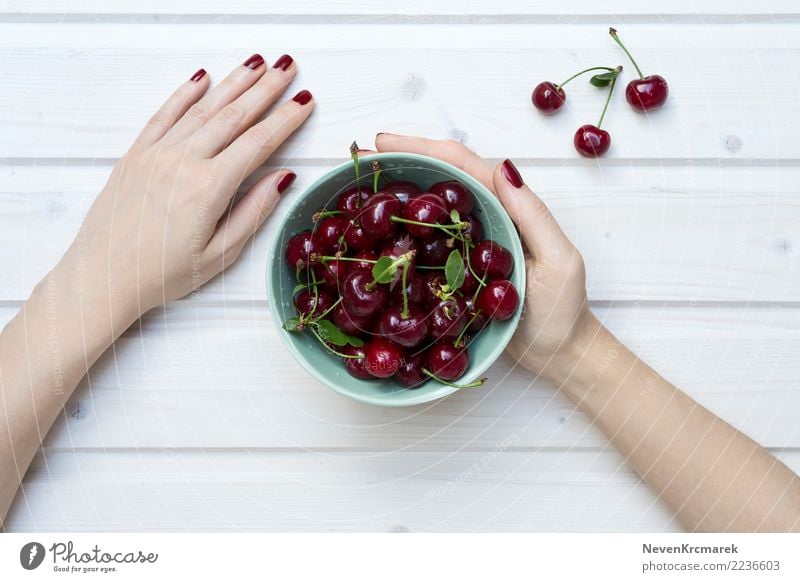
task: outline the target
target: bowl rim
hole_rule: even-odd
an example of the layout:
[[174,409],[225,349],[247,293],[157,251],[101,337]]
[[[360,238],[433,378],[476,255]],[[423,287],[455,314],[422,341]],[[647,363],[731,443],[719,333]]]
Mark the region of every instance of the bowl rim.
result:
[[[303,204],[307,193],[316,189],[329,180],[337,173],[352,165],[353,161],[346,161],[331,168],[303,190],[284,213],[275,228],[269,245],[266,266],[266,291],[271,318],[282,342],[292,356],[313,377],[329,389],[354,400],[373,405],[389,407],[400,407],[420,405],[438,400],[461,389],[442,384],[436,389],[418,393],[400,400],[388,400],[381,397],[359,394],[340,389],[311,364],[307,359],[296,355],[297,350],[277,317],[273,306],[275,298],[272,293],[275,269],[276,247],[289,219]],[[508,213],[494,193],[480,181],[454,165],[437,158],[420,154],[403,152],[380,152],[359,157],[359,161],[403,158],[433,163],[453,179],[465,183],[472,192],[479,190],[489,205],[495,207],[504,222],[503,227],[509,228],[511,232],[518,233]],[[485,359],[487,363],[474,373],[475,378],[480,377],[495,363],[507,346],[518,326],[522,314],[524,301],[511,319],[506,321],[510,331],[506,333]],[[518,235],[511,237],[513,242],[513,254],[519,257],[524,257],[521,239]],[[523,264],[520,269],[515,264],[515,275],[519,277],[523,296],[526,283],[526,271]]]

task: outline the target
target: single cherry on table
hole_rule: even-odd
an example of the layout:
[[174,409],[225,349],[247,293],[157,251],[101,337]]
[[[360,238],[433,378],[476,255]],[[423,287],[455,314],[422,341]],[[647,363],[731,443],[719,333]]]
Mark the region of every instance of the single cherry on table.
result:
[[639,79],[635,79],[629,82],[625,92],[626,100],[634,110],[641,112],[649,111],[659,108],[666,102],[669,92],[667,81],[661,76],[656,74],[644,76],[631,54],[619,38],[617,32],[614,28],[610,28],[609,33],[616,43],[621,47],[628,57],[639,75]]

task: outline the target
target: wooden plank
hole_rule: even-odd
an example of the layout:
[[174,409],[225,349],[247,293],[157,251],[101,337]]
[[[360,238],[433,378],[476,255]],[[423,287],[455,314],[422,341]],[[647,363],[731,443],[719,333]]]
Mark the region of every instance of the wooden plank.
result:
[[[748,168],[686,167],[641,168],[637,167],[584,168],[523,166],[527,180],[551,206],[562,226],[583,253],[587,264],[590,296],[593,300],[659,300],[800,301],[800,272],[797,255],[800,244],[800,204],[798,196],[800,168],[752,167]],[[40,166],[35,164],[0,166],[0,221],[3,225],[3,240],[15,243],[0,245],[0,300],[24,299],[70,244],[96,192],[100,190],[110,171],[109,166]],[[219,301],[265,300],[264,266],[274,227],[288,205],[309,184],[327,170],[327,166],[294,166],[301,177],[274,218],[257,237],[243,258],[224,275],[200,290],[195,298]]]
[[284,51],[294,54],[303,71],[292,90],[308,86],[317,97],[319,108],[305,129],[282,149],[282,157],[340,158],[353,137],[365,142],[381,129],[463,139],[486,154],[574,164],[589,172],[613,164],[651,163],[655,160],[728,160],[740,164],[752,159],[796,160],[800,145],[796,106],[797,80],[783,72],[793,69],[800,46],[800,23],[709,26],[699,33],[696,25],[631,24],[624,33],[646,69],[663,73],[671,83],[673,97],[663,111],[644,117],[631,111],[620,95],[613,103],[606,124],[615,140],[606,162],[579,159],[571,143],[576,126],[597,120],[603,97],[585,82],[571,86],[567,110],[549,119],[535,113],[530,103],[531,88],[542,79],[560,79],[588,65],[628,63],[600,25],[496,24],[480,28],[463,24],[443,25],[439,32],[393,24],[186,24],[174,27],[125,24],[0,24],[0,50],[7,56],[3,64],[3,89],[0,93],[0,158],[116,158],[125,150],[145,120],[170,91],[201,65],[217,79],[256,49],[272,59]]
[[520,452],[507,450],[500,441],[484,452],[407,452],[388,455],[343,453],[317,454],[309,452],[269,453],[250,451],[181,451],[168,454],[132,452],[51,453],[36,459],[7,521],[7,531],[74,531],[88,529],[107,531],[514,531],[677,531],[667,511],[614,452]]
[[[265,306],[212,306],[185,302],[144,318],[140,329],[128,331],[98,363],[70,401],[63,418],[47,438],[46,447],[152,448],[166,450],[189,447],[366,448],[388,450],[485,447],[514,433],[520,447],[603,447],[607,442],[564,397],[504,356],[489,371],[490,382],[481,390],[465,391],[429,405],[402,409],[378,408],[350,401],[318,384],[287,354]],[[766,446],[800,446],[796,415],[800,402],[796,356],[800,348],[800,307],[686,307],[631,304],[594,310],[618,336],[668,378],[711,409]],[[0,311],[8,319],[14,311],[8,306]]]
[[[100,452],[61,452],[38,456],[8,517],[7,531],[353,531],[404,532],[549,531],[681,531],[668,510],[612,450],[592,452],[523,452],[508,448],[502,440],[486,451],[401,452],[389,455],[344,453],[324,454],[309,452],[273,453],[253,451]],[[797,471],[800,467],[800,452],[780,452],[779,457]]]
[[618,0],[609,0],[600,5],[590,0],[574,0],[556,5],[519,0],[511,0],[501,3],[488,3],[482,0],[455,0],[431,2],[424,0],[408,0],[398,9],[397,3],[386,0],[374,0],[366,3],[353,0],[319,0],[313,3],[284,3],[277,6],[273,3],[256,0],[229,0],[222,6],[215,0],[197,0],[188,4],[185,0],[120,0],[110,3],[103,0],[5,0],[1,13],[22,15],[45,14],[89,14],[93,15],[130,14],[140,16],[166,14],[280,15],[375,16],[385,15],[424,16],[478,15],[483,16],[509,15],[520,16],[558,16],[566,21],[581,16],[648,16],[654,20],[672,15],[706,17],[712,15],[746,16],[756,14],[780,15],[797,13],[797,4],[789,0],[771,0],[767,3],[738,0],[727,2],[705,2],[700,5],[694,0],[644,0],[634,3]]

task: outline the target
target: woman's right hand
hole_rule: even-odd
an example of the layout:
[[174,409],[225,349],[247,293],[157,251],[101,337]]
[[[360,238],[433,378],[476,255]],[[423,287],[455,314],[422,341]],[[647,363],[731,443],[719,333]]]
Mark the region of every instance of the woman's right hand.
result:
[[459,142],[430,140],[426,138],[380,133],[376,138],[376,149],[382,152],[394,151],[416,153],[440,159],[469,173],[495,193],[518,228],[527,251],[526,267],[527,283],[522,320],[507,350],[524,367],[549,378],[558,384],[562,383],[601,327],[588,308],[585,284],[585,270],[582,257],[560,228],[545,203],[527,186],[511,161],[506,160],[494,167]]

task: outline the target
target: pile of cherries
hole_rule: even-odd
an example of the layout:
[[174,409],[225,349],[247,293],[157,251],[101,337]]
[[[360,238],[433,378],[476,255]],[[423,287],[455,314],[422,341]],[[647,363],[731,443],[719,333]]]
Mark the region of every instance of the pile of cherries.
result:
[[[587,124],[580,127],[575,134],[573,142],[576,149],[581,155],[588,157],[598,157],[607,152],[611,144],[611,138],[608,132],[600,128],[609,104],[617,78],[623,69],[621,65],[615,68],[605,67],[592,67],[579,72],[557,85],[549,81],[542,82],[533,89],[532,102],[537,109],[548,116],[561,109],[567,99],[563,87],[572,80],[587,72],[601,70],[606,71],[590,77],[590,83],[597,87],[610,87],[598,125]],[[665,103],[669,91],[667,81],[661,75],[652,75],[644,76],[632,56],[619,39],[615,28],[610,28],[609,33],[614,40],[624,51],[634,66],[640,78],[628,82],[625,94],[627,102],[638,112],[645,112],[659,108]]]
[[348,373],[360,379],[391,378],[405,387],[417,388],[430,379],[461,388],[481,385],[485,378],[466,384],[454,384],[467,370],[470,360],[468,348],[471,340],[493,320],[509,320],[517,311],[521,298],[509,278],[514,266],[511,253],[497,242],[483,238],[484,228],[474,211],[473,195],[460,181],[437,182],[425,190],[410,181],[390,180],[375,161],[371,189],[361,185],[356,144],[351,149],[356,169],[356,186],[339,193],[335,209],[321,209],[313,216],[314,227],[294,235],[287,244],[285,259],[298,278],[292,296],[297,313],[283,324],[288,332],[310,331],[330,352],[341,358]]

